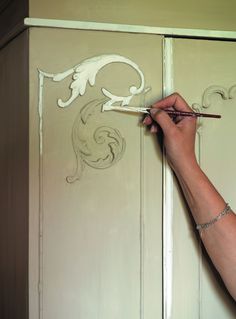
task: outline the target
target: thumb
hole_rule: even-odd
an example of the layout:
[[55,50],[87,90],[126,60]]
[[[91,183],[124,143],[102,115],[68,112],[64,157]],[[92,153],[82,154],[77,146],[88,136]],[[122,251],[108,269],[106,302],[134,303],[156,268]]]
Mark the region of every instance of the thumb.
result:
[[160,109],[156,108],[152,108],[150,111],[150,113],[153,119],[159,124],[162,129],[165,135],[166,134],[167,134],[169,130],[175,128],[175,125],[169,115],[164,111]]

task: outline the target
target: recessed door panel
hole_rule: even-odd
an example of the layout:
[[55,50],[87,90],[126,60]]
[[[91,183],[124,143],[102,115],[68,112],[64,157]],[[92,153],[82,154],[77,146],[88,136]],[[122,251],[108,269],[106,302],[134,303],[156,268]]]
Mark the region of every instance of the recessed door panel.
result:
[[[236,68],[235,63],[236,43],[201,40],[178,39],[174,41],[173,53],[174,61],[174,84],[175,90],[181,93],[193,108],[201,112],[221,114],[222,119],[205,119],[199,120],[196,148],[196,152],[201,166],[218,190],[231,205],[234,210],[236,206],[235,193],[235,176],[234,161],[236,128],[235,130],[236,102],[235,96],[236,80]],[[236,308],[232,300],[227,294],[216,272],[207,258],[203,255],[194,230],[194,225],[176,187],[174,198],[174,274],[174,307],[177,311],[174,318],[196,318],[191,315],[191,309],[185,306],[188,299],[187,295],[191,294],[190,305],[195,300],[196,317],[205,318],[235,318]]]
[[[30,252],[30,274],[32,281],[32,299],[30,305],[32,310],[38,306],[43,319],[84,318],[139,318],[140,314],[148,318],[161,318],[162,306],[162,244],[161,240],[162,174],[162,166],[161,153],[152,137],[145,130],[140,123],[141,117],[137,113],[109,110],[115,107],[136,107],[148,105],[162,94],[162,39],[158,36],[67,30],[32,29],[31,34],[30,66],[31,74],[31,150],[30,154],[31,172],[31,206],[30,221],[32,242]],[[38,276],[40,283],[39,305],[36,300],[36,283]]]

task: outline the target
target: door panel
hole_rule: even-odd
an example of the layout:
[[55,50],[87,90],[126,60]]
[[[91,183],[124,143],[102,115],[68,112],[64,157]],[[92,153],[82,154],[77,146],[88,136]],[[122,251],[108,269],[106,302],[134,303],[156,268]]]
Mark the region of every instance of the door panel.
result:
[[[223,119],[217,120],[204,119],[199,122],[196,150],[201,166],[223,196],[230,204],[234,210],[236,206],[235,191],[235,185],[236,175],[234,167],[234,158],[235,152],[234,148],[236,131],[234,122],[236,114],[235,102],[236,68],[235,61],[236,43],[201,40],[174,39],[173,53],[174,59],[174,84],[175,90],[180,92],[193,107],[198,109],[202,112],[221,114]],[[202,256],[201,248],[198,243],[197,238],[187,210],[176,187],[174,199],[174,240],[174,308],[176,312],[173,318],[196,318],[183,312],[188,299],[186,295],[190,294],[190,304],[193,304],[193,295],[195,295],[195,306],[197,312],[196,317],[205,318],[235,318],[236,310],[235,304],[227,294],[215,271],[207,258]]]
[[[34,311],[38,306],[44,319],[84,318],[138,318],[143,315],[147,318],[162,318],[162,242],[161,238],[162,176],[161,152],[156,146],[155,142],[140,124],[140,117],[136,114],[110,111],[102,112],[103,105],[113,99],[113,106],[122,104],[127,97],[131,97],[129,106],[141,106],[148,105],[162,94],[162,38],[157,36],[68,30],[32,29],[30,35],[30,68],[31,72],[30,101],[30,173],[31,197],[30,208],[30,267],[31,289],[30,310],[33,318]],[[39,304],[37,304],[37,277],[40,278]]]

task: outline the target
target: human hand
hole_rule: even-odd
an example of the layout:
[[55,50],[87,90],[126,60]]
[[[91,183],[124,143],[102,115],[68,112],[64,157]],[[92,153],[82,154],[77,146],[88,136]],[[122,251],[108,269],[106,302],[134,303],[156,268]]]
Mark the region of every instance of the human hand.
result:
[[193,111],[186,102],[178,93],[175,93],[153,104],[152,108],[150,112],[150,116],[146,116],[143,123],[151,127],[150,131],[153,133],[157,133],[161,129],[163,133],[164,137],[164,143],[166,151],[167,158],[170,165],[176,172],[182,169],[185,169],[186,165],[192,165],[197,163],[194,150],[195,146],[196,124],[196,117],[183,117],[179,116],[176,118],[172,118],[164,111],[165,109],[181,111]]

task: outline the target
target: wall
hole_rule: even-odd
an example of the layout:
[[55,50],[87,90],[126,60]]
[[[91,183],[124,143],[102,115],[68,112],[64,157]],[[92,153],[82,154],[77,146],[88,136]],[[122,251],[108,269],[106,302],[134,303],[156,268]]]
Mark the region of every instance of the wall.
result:
[[146,1],[140,0],[98,0],[93,0],[89,1],[85,0],[71,0],[67,1],[61,0],[53,0],[49,1],[45,0],[40,1],[36,0],[30,0],[30,17],[35,17],[42,18],[91,21],[128,24],[147,25],[152,26],[169,27],[207,29],[230,30],[236,30],[236,22],[235,18],[236,2],[232,0],[225,1],[221,0],[180,0],[176,1],[166,0],[150,0]]
[[45,0],[40,1],[36,0],[2,0],[0,3],[0,47],[6,42],[6,38],[11,38],[24,29],[23,20],[26,17],[52,19],[75,20],[125,24],[145,25],[150,26],[181,28],[207,29],[216,30],[236,30],[236,22],[235,18],[236,2],[232,0],[225,1],[221,0],[197,0],[180,0],[176,1],[166,0],[149,0],[144,2],[141,0],[122,0],[118,1],[114,0],[94,0],[90,1],[84,0],[53,0],[49,1]]

